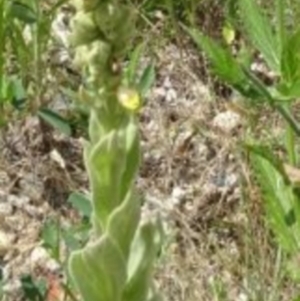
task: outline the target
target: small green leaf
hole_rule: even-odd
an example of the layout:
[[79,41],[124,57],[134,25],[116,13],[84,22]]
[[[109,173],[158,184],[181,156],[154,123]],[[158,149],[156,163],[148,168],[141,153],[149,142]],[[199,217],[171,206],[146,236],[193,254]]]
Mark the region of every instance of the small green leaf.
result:
[[143,96],[147,93],[153,84],[155,80],[155,68],[153,64],[149,64],[145,69],[143,72],[143,73],[138,84],[138,89],[139,93]]
[[41,236],[43,242],[43,246],[48,249],[51,253],[52,257],[56,259],[59,259],[59,254],[60,234],[60,228],[57,220],[51,219],[49,219],[44,222],[42,229]]
[[65,231],[63,232],[62,233],[62,237],[64,241],[65,244],[69,250],[73,251],[78,250],[83,247],[81,243],[74,237],[73,233],[70,233]]
[[73,193],[69,196],[68,201],[81,215],[89,218],[91,215],[92,210],[92,206],[90,200],[84,195],[80,193]]
[[17,109],[21,109],[23,108],[27,97],[26,92],[21,79],[17,78],[12,78],[11,82],[12,94],[13,92],[12,102],[13,106]]
[[12,1],[10,9],[11,10],[11,14],[13,18],[16,18],[28,24],[31,24],[36,22],[37,20],[37,16],[33,9],[29,6],[22,2],[18,1]]
[[[73,251],[78,250],[84,246],[86,242],[86,237],[85,239],[81,239],[82,237],[77,233],[78,231],[72,227],[64,229],[63,230],[61,234],[65,244],[70,251]],[[90,226],[87,226],[89,227],[85,230],[89,231],[90,230]]]
[[48,123],[52,126],[57,129],[64,134],[71,137],[72,131],[71,127],[68,121],[53,111],[49,109],[45,108],[41,108],[38,112],[38,116],[39,116]]
[[10,78],[3,76],[2,81],[2,88],[0,92],[1,94],[1,103],[3,103],[8,100],[11,100],[13,97],[13,89],[12,87]]
[[22,290],[26,299],[26,300],[33,301],[44,301],[46,297],[47,287],[46,288],[46,283],[43,281],[36,282],[33,280],[31,275],[25,275],[20,278],[21,282]]
[[146,44],[142,43],[135,48],[130,57],[129,62],[127,68],[126,74],[126,78],[128,86],[135,85],[135,79],[138,67],[139,62],[143,51],[144,51],[145,45]]

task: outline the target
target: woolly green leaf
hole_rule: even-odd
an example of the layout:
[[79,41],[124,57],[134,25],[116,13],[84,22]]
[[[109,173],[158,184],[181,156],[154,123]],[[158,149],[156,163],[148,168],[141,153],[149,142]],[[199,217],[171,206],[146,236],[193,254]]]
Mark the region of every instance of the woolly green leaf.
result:
[[91,143],[96,143],[100,140],[104,133],[103,125],[100,121],[99,114],[100,113],[95,110],[91,110],[89,120],[89,136]]
[[126,164],[122,175],[122,179],[120,188],[121,192],[120,195],[121,199],[124,199],[130,188],[134,180],[137,173],[140,161],[140,150],[138,130],[136,126],[136,122],[135,117],[132,117],[130,121],[126,127],[125,135],[126,143],[125,150],[126,148]]
[[251,41],[257,49],[261,52],[269,67],[275,72],[279,73],[280,69],[280,48],[278,45],[276,37],[273,33],[273,30],[271,26],[271,22],[261,13],[261,9],[255,0],[239,0],[242,18],[245,25],[245,29]]
[[86,45],[95,41],[98,39],[104,39],[103,35],[95,23],[93,13],[90,12],[86,13],[88,12],[78,11],[72,20],[71,27],[72,31],[70,37],[69,37],[71,45],[74,47],[80,46],[82,45],[86,46]]
[[105,235],[100,239],[81,251],[76,251],[72,253],[69,263],[70,272],[84,300],[91,301],[112,301],[121,300],[122,291],[126,282],[126,268],[124,259],[119,249],[114,242],[109,236]]
[[108,232],[115,241],[119,246],[122,252],[125,259],[127,260],[128,258],[130,246],[136,230],[139,222],[140,216],[140,202],[138,198],[130,193],[128,193],[124,201],[121,206],[120,206],[114,211],[110,217],[108,224]]
[[115,208],[122,202],[120,186],[121,187],[122,176],[126,162],[124,146],[124,137],[114,130],[104,137],[94,146],[90,146],[88,157],[85,155],[85,162],[89,172],[92,194],[92,202],[94,205],[95,214],[98,219],[102,223],[102,227],[106,227],[108,217]]
[[153,269],[153,264],[157,254],[158,250],[158,241],[156,236],[159,236],[156,223],[152,222],[148,222],[140,226],[140,227],[135,237],[131,248],[129,260],[128,265],[128,280],[123,296],[123,301],[136,301],[145,300],[150,292],[152,271]]

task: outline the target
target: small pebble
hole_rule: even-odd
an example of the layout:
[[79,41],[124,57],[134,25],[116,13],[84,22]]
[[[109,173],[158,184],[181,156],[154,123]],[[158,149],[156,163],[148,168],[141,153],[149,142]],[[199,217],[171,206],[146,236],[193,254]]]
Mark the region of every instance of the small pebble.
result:
[[226,112],[219,113],[213,120],[212,124],[215,127],[226,133],[230,133],[235,130],[240,126],[241,122],[241,116],[238,114],[234,112],[230,111],[226,111]]
[[7,198],[7,203],[20,209],[24,207],[25,205],[29,203],[30,200],[29,197],[25,196],[20,196],[22,197],[15,195],[8,195]]
[[11,204],[7,203],[0,203],[0,216],[5,216],[9,215],[13,213],[13,208]]
[[181,188],[177,186],[176,188],[175,186],[172,192],[171,199],[172,204],[174,205],[178,205],[183,201],[186,194],[186,191]]
[[6,253],[11,247],[12,239],[8,234],[3,231],[0,230],[0,256],[4,256]]
[[16,280],[10,281],[4,285],[3,285],[2,289],[5,294],[12,295],[10,294],[16,295],[18,291],[20,291],[22,286],[21,281],[18,279],[14,279]]

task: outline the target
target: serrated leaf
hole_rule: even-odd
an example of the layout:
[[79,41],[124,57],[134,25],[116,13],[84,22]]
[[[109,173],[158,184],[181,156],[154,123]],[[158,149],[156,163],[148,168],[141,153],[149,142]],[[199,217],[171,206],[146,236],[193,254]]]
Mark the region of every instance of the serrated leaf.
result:
[[[299,225],[300,221],[299,199],[295,193],[292,185],[285,180],[285,175],[281,174],[278,168],[273,165],[274,160],[268,160],[266,156],[262,156],[257,152],[251,152],[251,161],[263,193],[266,207],[266,211],[270,224],[271,228],[275,234],[280,244],[287,252],[294,253],[299,249],[300,237]],[[271,153],[267,156],[270,157]]]
[[263,145],[257,145],[245,144],[244,146],[250,153],[258,156],[263,158],[269,162],[284,178],[285,183],[290,183],[287,175],[285,172],[285,168],[283,162],[277,157],[272,154],[269,148]]
[[257,4],[256,0],[239,0],[240,8],[242,17],[245,27],[246,32],[254,46],[261,52],[268,65],[271,69],[277,73],[281,72],[280,71],[280,58],[281,54],[279,45],[278,45],[276,37],[273,32],[271,25],[271,21],[266,18],[261,12],[261,7]]
[[280,97],[284,100],[288,101],[292,101],[296,98],[299,98],[300,96],[300,78],[295,81],[296,82],[291,83],[285,82],[277,87],[277,91],[280,93]]
[[241,85],[245,84],[245,76],[241,67],[236,61],[228,49],[222,47],[217,43],[210,38],[205,36],[199,31],[195,29],[191,29],[184,26],[184,28],[192,38],[199,48],[204,51],[209,58],[213,66],[214,72],[223,80],[227,82],[231,85]]
[[29,6],[22,2],[18,1],[12,1],[10,8],[11,17],[16,18],[28,24],[31,24],[36,22],[37,20],[37,16],[33,9]]
[[86,217],[90,217],[92,212],[92,208],[91,201],[84,195],[80,193],[73,193],[69,196],[68,200],[68,204],[69,202],[81,215]]
[[124,259],[119,249],[110,237],[105,234],[101,239],[80,251],[75,251],[71,256],[69,263],[70,272],[84,300],[93,301],[112,301],[121,300],[121,296],[126,282],[126,267]]
[[52,110],[45,108],[41,108],[42,109],[39,109],[37,114],[40,117],[49,124],[60,131],[62,133],[68,136],[71,136],[72,132],[71,126],[70,125],[68,121],[58,114],[56,113]]
[[299,53],[300,49],[300,30],[299,30],[294,33],[294,34],[290,36],[285,46],[284,45],[281,61],[281,73],[284,81],[285,81],[290,84],[288,85],[293,85],[293,83],[298,82],[299,84],[300,78],[300,57]]

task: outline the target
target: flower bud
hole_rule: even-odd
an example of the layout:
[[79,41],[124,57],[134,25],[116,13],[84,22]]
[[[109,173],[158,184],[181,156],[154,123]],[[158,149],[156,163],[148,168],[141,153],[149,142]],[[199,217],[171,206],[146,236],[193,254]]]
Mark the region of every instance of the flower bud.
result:
[[118,100],[121,105],[128,110],[134,112],[138,111],[140,109],[141,105],[140,97],[137,91],[133,89],[125,87],[120,87],[122,88],[119,88],[117,95]]
[[78,11],[72,20],[71,24],[72,32],[70,39],[71,44],[75,47],[78,46],[90,43],[97,39],[100,35],[100,33],[97,26],[94,21],[92,13],[86,13],[82,11]]

